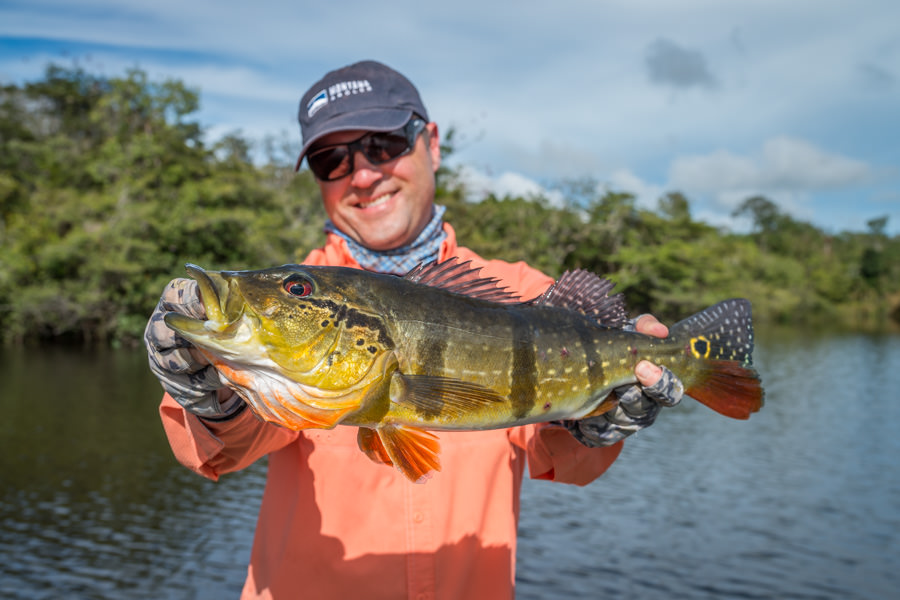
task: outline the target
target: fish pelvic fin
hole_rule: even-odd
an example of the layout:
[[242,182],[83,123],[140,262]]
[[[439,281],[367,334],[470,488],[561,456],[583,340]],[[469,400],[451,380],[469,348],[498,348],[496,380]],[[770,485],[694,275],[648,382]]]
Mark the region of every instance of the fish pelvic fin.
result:
[[374,430],[366,427],[359,427],[358,432],[358,444],[360,449],[375,463],[389,465],[394,465],[378,433]]
[[364,428],[359,429],[358,440],[361,449],[375,462],[394,465],[406,478],[415,483],[425,483],[434,472],[440,471],[441,467],[439,458],[440,446],[437,436],[430,432],[412,427],[400,425],[384,425],[374,430],[368,429],[369,433],[363,433]]
[[669,336],[685,343],[685,353],[690,355],[694,360],[690,362],[689,372],[683,380],[687,394],[718,413],[737,419],[746,419],[761,408],[764,402],[764,394],[758,373],[752,366],[752,355],[754,343],[751,303],[744,299],[729,299],[712,306],[672,326]]

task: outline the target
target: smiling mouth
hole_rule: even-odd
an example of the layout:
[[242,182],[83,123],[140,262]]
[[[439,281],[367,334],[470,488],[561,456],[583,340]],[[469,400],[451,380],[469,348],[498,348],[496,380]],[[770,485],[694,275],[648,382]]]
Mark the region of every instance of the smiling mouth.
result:
[[357,204],[357,208],[367,208],[380,205],[388,201],[393,195],[392,193],[385,193],[374,198],[368,201],[364,201]]

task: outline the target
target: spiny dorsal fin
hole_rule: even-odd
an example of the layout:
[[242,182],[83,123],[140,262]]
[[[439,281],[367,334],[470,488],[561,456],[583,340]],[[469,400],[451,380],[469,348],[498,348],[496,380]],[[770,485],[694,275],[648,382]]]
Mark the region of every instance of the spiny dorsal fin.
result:
[[536,305],[554,306],[571,310],[587,315],[602,325],[611,328],[622,328],[627,321],[623,294],[608,295],[616,284],[591,272],[579,269],[574,271],[567,271],[549,288],[540,296],[530,302]]
[[495,278],[480,277],[481,267],[473,268],[470,261],[460,262],[456,256],[441,263],[434,261],[419,265],[405,275],[403,279],[479,299],[502,303],[517,303],[521,301],[520,297],[511,292],[507,288],[498,286],[499,280]]

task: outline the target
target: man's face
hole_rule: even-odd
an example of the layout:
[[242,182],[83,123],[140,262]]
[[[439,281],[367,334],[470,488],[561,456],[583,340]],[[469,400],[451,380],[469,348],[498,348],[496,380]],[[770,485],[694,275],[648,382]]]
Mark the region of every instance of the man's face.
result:
[[[360,151],[354,155],[354,169],[352,173],[335,181],[318,181],[326,212],[336,227],[356,241],[371,249],[379,251],[397,248],[413,241],[431,219],[435,188],[434,175],[440,164],[440,150],[437,124],[429,123],[424,134],[417,137],[414,148],[410,153],[380,165],[372,165]],[[353,141],[363,135],[366,131],[348,131],[329,134],[317,142],[316,147]]]

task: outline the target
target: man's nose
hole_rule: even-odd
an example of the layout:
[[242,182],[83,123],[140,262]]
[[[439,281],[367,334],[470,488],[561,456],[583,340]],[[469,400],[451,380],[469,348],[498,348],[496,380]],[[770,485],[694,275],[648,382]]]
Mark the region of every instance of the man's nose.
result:
[[379,168],[368,161],[362,152],[357,151],[354,156],[354,169],[351,178],[351,183],[354,187],[361,188],[368,188],[384,176]]

